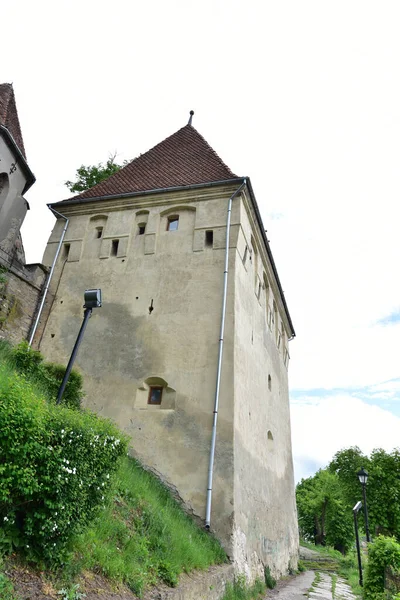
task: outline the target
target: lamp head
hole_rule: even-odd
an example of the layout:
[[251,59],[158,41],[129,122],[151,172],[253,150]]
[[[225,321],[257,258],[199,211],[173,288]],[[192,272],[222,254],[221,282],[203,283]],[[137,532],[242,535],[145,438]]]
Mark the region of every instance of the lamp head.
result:
[[103,306],[102,305],[102,298],[101,289],[89,289],[91,290],[86,290],[84,293],[84,308],[91,309],[99,307]]
[[362,467],[360,471],[357,474],[358,477],[361,484],[364,485],[367,483],[368,476],[368,472]]

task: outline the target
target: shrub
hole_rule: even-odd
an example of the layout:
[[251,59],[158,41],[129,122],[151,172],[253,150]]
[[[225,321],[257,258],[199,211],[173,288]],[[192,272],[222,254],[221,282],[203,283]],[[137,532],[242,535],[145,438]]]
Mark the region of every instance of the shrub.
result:
[[275,588],[276,584],[276,580],[273,577],[270,572],[270,568],[267,566],[265,566],[264,569],[264,575],[265,583],[268,589],[272,589]]
[[[11,356],[15,366],[18,371],[36,382],[50,400],[55,400],[60,386],[65,373],[66,367],[62,365],[52,363],[44,362],[42,354],[38,351],[29,348],[27,342],[22,342],[11,351]],[[83,399],[82,380],[82,376],[76,370],[72,370],[63,395],[62,403],[71,408],[80,408],[82,397]]]
[[253,585],[247,585],[245,575],[237,575],[233,584],[229,583],[227,584],[225,593],[222,600],[247,600],[259,598],[261,594],[264,594],[265,590],[265,585],[260,579],[256,579]]
[[386,568],[391,567],[395,570],[400,569],[400,544],[392,537],[378,536],[374,542],[369,545],[368,554],[368,562],[365,576],[364,587],[364,596],[365,600],[374,600],[381,597],[384,591],[384,574]]
[[80,412],[67,408],[46,403],[23,376],[4,371],[0,375],[0,528],[0,550],[9,551],[16,547],[22,549],[28,558],[49,563],[62,561],[72,535],[82,530],[92,519],[104,501],[109,490],[112,476],[118,466],[118,458],[126,452],[126,441],[116,427],[109,422],[88,412]]

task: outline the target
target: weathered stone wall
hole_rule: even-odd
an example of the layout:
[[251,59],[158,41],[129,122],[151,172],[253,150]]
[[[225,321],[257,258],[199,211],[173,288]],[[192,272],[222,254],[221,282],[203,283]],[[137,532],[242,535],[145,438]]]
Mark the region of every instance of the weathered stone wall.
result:
[[[76,363],[84,375],[87,406],[112,419],[132,437],[132,453],[178,492],[188,510],[201,519],[205,517],[207,479],[214,404],[223,286],[227,203],[235,188],[222,187],[78,204],[62,207],[70,221],[51,286],[54,302],[47,304],[51,315],[43,317],[36,341],[47,358],[59,362],[67,362],[82,321],[84,289],[102,288],[103,307],[93,311]],[[243,195],[233,200],[226,321],[213,488],[211,525],[238,569],[252,578],[262,573],[263,565],[268,565],[277,576],[296,566],[298,543],[290,433],[287,369],[287,335],[290,330],[274,276],[247,199]],[[59,219],[50,239],[42,262],[51,265],[64,223]],[[154,384],[163,388],[161,405],[148,404],[149,389]],[[168,231],[168,219],[179,215],[178,231]],[[271,308],[267,314],[266,297]]]
[[10,264],[1,260],[2,256],[0,254],[0,266],[1,270],[0,279],[0,339],[5,339],[13,344],[17,344],[28,337],[36,311],[38,303],[47,274],[48,270],[41,265],[23,265],[17,262]]
[[234,579],[234,569],[233,565],[223,565],[225,566],[213,567],[205,572],[197,572],[181,576],[179,586],[174,589],[168,588],[165,586],[153,589],[144,596],[144,600],[221,600],[224,595],[227,583],[232,583]]
[[278,577],[297,567],[298,539],[291,442],[288,384],[288,336],[289,326],[280,302],[279,293],[259,235],[249,203],[244,199],[241,204],[241,228],[236,255],[235,274],[235,338],[234,351],[235,427],[234,460],[235,471],[234,486],[234,499],[235,513],[233,531],[235,563],[239,571],[246,572],[249,576],[262,575],[264,565],[268,565],[274,575]]
[[[83,371],[87,406],[115,420],[132,438],[132,449],[141,461],[177,489],[188,510],[204,520],[205,514],[207,479],[214,401],[223,282],[226,208],[231,189],[222,189],[199,196],[202,192],[188,192],[120,201],[102,201],[95,206],[75,206],[64,209],[70,221],[51,289],[56,295],[40,346],[45,356],[59,362],[65,362],[69,357],[82,320],[83,293],[86,288],[101,287],[103,294],[103,308],[95,310],[89,322],[76,364]],[[213,526],[229,553],[233,508],[233,380],[232,376],[233,296],[230,290],[229,297],[213,497]],[[51,236],[44,258],[45,264],[51,264],[62,228],[60,221]],[[149,385],[160,384],[164,388],[162,405],[148,405]],[[167,231],[168,216],[179,214],[178,231]],[[213,245],[205,246],[205,230],[213,229]],[[119,241],[117,255],[112,255],[112,243]],[[232,226],[232,244],[234,248],[237,225]],[[140,223],[146,223],[145,234],[139,235]],[[237,217],[234,205],[233,224]],[[101,238],[96,236],[102,226]]]

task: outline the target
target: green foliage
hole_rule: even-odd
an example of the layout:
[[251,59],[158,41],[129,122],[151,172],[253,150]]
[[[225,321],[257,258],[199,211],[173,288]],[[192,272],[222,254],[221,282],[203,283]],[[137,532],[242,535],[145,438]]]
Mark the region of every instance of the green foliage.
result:
[[7,282],[7,278],[6,275],[8,271],[8,269],[2,266],[0,266],[0,284],[1,286]]
[[247,600],[259,598],[264,594],[265,590],[265,586],[263,582],[259,579],[256,580],[252,586],[248,586],[244,575],[237,575],[233,584],[229,583],[227,584],[225,593],[222,600]]
[[265,566],[264,569],[264,576],[266,587],[269,589],[274,589],[276,585],[276,581],[271,574],[269,566]]
[[330,545],[344,553],[349,549],[353,541],[353,528],[351,511],[348,511],[338,476],[326,469],[318,471],[314,476],[303,480],[297,485],[296,494],[300,533],[306,539],[320,545]]
[[0,555],[0,600],[17,600],[14,591],[13,584],[4,572],[4,568],[3,561]]
[[365,600],[375,600],[382,597],[384,590],[384,579],[385,569],[390,567],[396,570],[400,570],[400,544],[392,537],[387,537],[379,535],[374,542],[369,545],[368,554],[368,561],[364,581],[364,596]]
[[400,450],[396,449],[389,453],[381,449],[374,449],[369,458],[361,453],[359,448],[355,447],[337,452],[328,468],[332,471],[336,472],[345,496],[348,511],[362,498],[362,490],[356,473],[363,467],[367,469],[369,476],[366,487],[370,530],[377,535],[381,533],[390,536],[395,535],[400,541],[400,504],[398,500],[400,496]]
[[83,600],[86,596],[86,594],[79,591],[79,584],[75,584],[68,588],[64,588],[57,592],[58,595],[61,596],[61,600]]
[[[65,372],[66,366],[44,362],[42,354],[39,352],[29,348],[27,342],[21,342],[19,345],[12,349],[10,357],[18,371],[23,374],[36,383],[51,402],[55,400]],[[82,383],[83,385],[82,376],[76,370],[72,370],[63,395],[62,404],[72,408],[80,408],[81,402],[83,396]]]
[[81,531],[93,519],[104,502],[111,487],[111,478],[117,467],[119,457],[126,451],[126,442],[114,425],[91,414],[49,404],[37,394],[34,387],[22,376],[0,366],[0,450],[1,454],[0,471],[0,551],[9,552],[14,548],[19,548],[29,559],[51,563],[62,561],[72,536]]
[[105,164],[101,163],[95,165],[87,166],[81,165],[76,172],[76,181],[66,181],[65,184],[71,192],[75,193],[84,191],[106,179],[118,171],[130,161],[124,161],[123,165],[115,164],[115,155],[110,156]]
[[210,565],[226,562],[226,556],[218,541],[210,534],[199,528],[194,522],[182,509],[156,477],[144,469],[134,459],[126,457],[122,462],[116,478],[112,498],[107,502],[105,510],[74,542],[75,551],[75,561],[70,568],[74,572],[91,569],[101,573],[110,579],[125,583],[135,594],[140,595],[146,587],[153,585],[161,580],[171,586],[177,585],[180,573],[197,569],[207,569]]

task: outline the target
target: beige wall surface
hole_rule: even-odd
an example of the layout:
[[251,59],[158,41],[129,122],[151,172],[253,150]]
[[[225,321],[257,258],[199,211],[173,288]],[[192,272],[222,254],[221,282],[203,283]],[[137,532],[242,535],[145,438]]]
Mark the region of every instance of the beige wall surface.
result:
[[[83,290],[100,287],[103,293],[103,307],[93,311],[76,363],[84,375],[87,406],[112,419],[132,437],[132,452],[178,493],[190,511],[204,520],[222,302],[227,203],[234,187],[208,189],[68,206],[62,211],[71,219],[50,290],[54,298],[49,315],[42,319],[36,341],[48,359],[67,362],[82,321]],[[275,574],[283,573],[296,562],[297,540],[287,383],[287,321],[272,272],[260,240],[260,235],[244,195],[233,200],[230,248],[228,297],[212,503],[211,524],[238,568],[252,578],[261,571],[261,563],[270,565]],[[59,219],[51,236],[44,257],[44,264],[51,264],[64,223]],[[162,405],[148,405],[149,385],[163,386]],[[168,231],[168,220],[179,215],[178,231]],[[273,386],[268,392],[268,375]],[[271,306],[267,312],[266,295]]]
[[[84,373],[87,406],[114,420],[131,436],[134,453],[178,492],[186,505],[204,520],[211,430],[213,415],[225,251],[219,239],[226,218],[227,192],[214,196],[206,203],[191,196],[188,201],[179,197],[167,202],[161,201],[147,208],[138,202],[136,206],[107,212],[105,203],[96,215],[71,214],[64,245],[69,246],[68,257],[64,248],[54,276],[52,291],[56,295],[40,346],[46,356],[58,361],[66,361],[72,349],[82,318],[83,293],[86,288],[101,287],[103,295],[103,307],[95,310],[89,322],[77,361],[78,368]],[[212,525],[229,551],[233,501],[233,319],[233,296],[230,290],[227,323],[214,481]],[[148,406],[148,388],[151,383],[160,383],[165,387],[161,406]],[[47,265],[51,262],[62,225],[61,221],[51,236],[44,260]],[[205,245],[205,230],[214,226],[217,230],[212,248]],[[178,231],[167,231],[167,218],[179,214]],[[117,255],[111,257],[112,243],[119,239]],[[146,234],[138,235],[138,227],[146,219]],[[97,227],[103,227],[101,239],[96,237]]]
[[[283,319],[279,312],[273,317],[275,322],[269,316],[273,308],[274,284],[266,275],[266,269],[262,249],[253,239],[253,248],[245,260],[243,246],[236,254],[235,277],[235,304],[234,377],[235,401],[234,434],[234,502],[235,508],[233,541],[235,560],[238,570],[251,574],[262,573],[263,565],[268,565],[275,576],[281,576],[297,566],[298,539],[291,444],[287,367],[284,362],[287,343],[287,334],[281,335]],[[251,238],[254,228],[242,204],[242,234],[249,248],[252,244]],[[259,288],[259,281],[265,282],[263,287]]]

